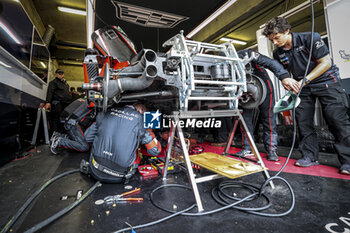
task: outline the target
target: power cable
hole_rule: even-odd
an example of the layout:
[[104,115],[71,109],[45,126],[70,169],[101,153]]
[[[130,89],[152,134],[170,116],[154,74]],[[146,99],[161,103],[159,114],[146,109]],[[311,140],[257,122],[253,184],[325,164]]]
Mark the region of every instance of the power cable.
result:
[[194,203],[193,205],[183,210],[173,214],[161,219],[157,220],[156,221],[144,224],[132,227],[125,228],[114,232],[115,233],[121,233],[127,230],[139,229],[142,228],[154,225],[162,222],[174,217],[182,214],[192,209],[196,206]]
[[63,209],[50,217],[39,223],[33,227],[23,233],[30,233],[35,232],[39,230],[49,224],[56,220],[62,216],[67,213],[78,205],[92,193],[96,188],[100,186],[100,182],[98,181],[80,198]]
[[28,199],[27,200],[17,212],[10,220],[5,226],[2,230],[1,233],[7,232],[8,230],[15,222],[29,205],[46,187],[55,181],[59,179],[64,176],[74,173],[79,171],[79,169],[75,169],[75,170],[68,171],[61,174],[49,180],[45,183]]
[[[55,177],[47,181],[29,198],[27,200],[17,212],[9,221],[3,228],[0,233],[4,233],[7,232],[22,214],[24,211],[41,192],[48,186],[57,180],[67,175],[69,175],[73,173],[80,172],[80,170],[78,169],[75,169],[68,171],[58,175]],[[75,207],[88,196],[99,186],[100,182],[98,182],[79,199],[54,215],[38,224],[25,232],[34,232],[38,230],[52,222],[71,210]]]

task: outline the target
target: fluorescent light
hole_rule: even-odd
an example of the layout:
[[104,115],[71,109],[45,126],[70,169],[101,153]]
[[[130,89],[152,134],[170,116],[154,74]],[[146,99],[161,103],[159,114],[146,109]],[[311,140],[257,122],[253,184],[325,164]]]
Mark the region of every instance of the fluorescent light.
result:
[[59,6],[60,7],[57,7],[59,11],[69,13],[75,14],[82,15],[86,16],[86,11],[74,9],[72,8],[63,7]]
[[223,37],[223,38],[220,39],[220,40],[233,43],[235,44],[246,45],[247,43],[247,42],[239,40],[228,38]]
[[91,36],[94,31],[95,19],[94,8],[95,4],[95,0],[94,0],[87,2],[87,11],[86,24],[87,48],[93,48],[93,42],[91,38]]
[[12,0],[19,3],[21,1],[17,0]]
[[12,31],[8,28],[6,24],[4,24],[0,19],[0,26],[13,40],[18,44],[24,45],[21,42]]
[[186,37],[189,38],[193,37],[196,34],[206,26],[213,20],[217,17],[232,5],[238,0],[229,0],[218,9],[211,15],[206,19],[199,25],[189,33]]
[[46,68],[46,64],[44,62],[40,61],[40,65],[41,64],[43,68]]

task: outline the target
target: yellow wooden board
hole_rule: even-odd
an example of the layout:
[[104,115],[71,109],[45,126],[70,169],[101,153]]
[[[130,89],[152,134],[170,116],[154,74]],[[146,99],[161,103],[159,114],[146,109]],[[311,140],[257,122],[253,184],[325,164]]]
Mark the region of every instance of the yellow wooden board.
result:
[[259,172],[264,171],[264,169],[259,165],[235,159],[214,153],[211,152],[201,153],[202,154],[191,155],[190,158],[191,162],[209,170],[221,175],[232,179]]

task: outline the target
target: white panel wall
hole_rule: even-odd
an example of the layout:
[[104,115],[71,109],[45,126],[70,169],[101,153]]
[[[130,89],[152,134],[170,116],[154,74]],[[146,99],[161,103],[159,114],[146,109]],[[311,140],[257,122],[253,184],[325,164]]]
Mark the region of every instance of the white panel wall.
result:
[[349,27],[350,21],[350,0],[324,0],[326,18],[328,35],[329,39],[329,45],[332,57],[335,63],[339,68],[341,78],[344,79],[350,78],[350,41],[349,43],[350,35],[350,31]]

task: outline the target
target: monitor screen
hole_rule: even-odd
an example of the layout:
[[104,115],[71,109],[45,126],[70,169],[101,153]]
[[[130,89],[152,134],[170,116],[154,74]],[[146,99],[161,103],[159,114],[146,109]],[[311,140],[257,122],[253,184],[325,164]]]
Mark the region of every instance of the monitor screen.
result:
[[31,45],[33,33],[33,25],[20,3],[16,1],[10,0],[0,0],[0,44],[3,48],[17,59],[22,63],[29,68],[30,62],[30,57]]

